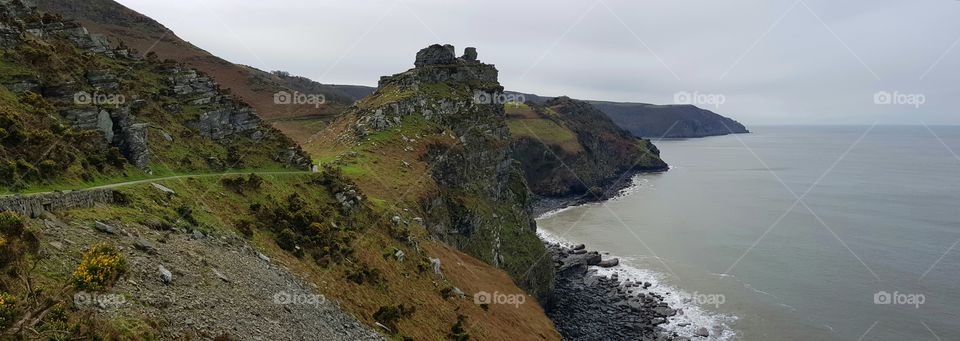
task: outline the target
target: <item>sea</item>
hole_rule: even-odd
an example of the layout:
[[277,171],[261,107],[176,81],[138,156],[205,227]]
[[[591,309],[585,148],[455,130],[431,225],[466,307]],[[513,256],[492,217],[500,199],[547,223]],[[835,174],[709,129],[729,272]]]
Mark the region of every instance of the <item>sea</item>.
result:
[[671,165],[669,172],[636,175],[633,186],[613,200],[552,211],[537,220],[542,239],[573,244],[581,243],[621,260],[621,267],[599,270],[601,275],[647,281],[684,314],[673,317],[665,328],[690,337],[700,328],[707,328],[710,340],[960,340],[960,156],[960,126],[765,126],[750,128],[754,133],[693,139],[655,140],[663,159]]

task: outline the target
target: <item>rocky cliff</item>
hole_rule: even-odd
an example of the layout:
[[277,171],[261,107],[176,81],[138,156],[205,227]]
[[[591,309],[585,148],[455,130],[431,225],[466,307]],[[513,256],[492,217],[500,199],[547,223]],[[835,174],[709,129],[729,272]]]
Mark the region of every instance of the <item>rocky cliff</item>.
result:
[[265,124],[249,106],[220,88],[216,82],[201,73],[172,61],[160,61],[154,58],[142,58],[123,47],[112,47],[104,36],[92,34],[78,23],[55,15],[40,14],[28,3],[17,0],[5,0],[0,3],[2,30],[0,44],[4,49],[0,62],[0,94],[5,100],[0,104],[3,150],[0,171],[3,175],[2,185],[10,189],[21,190],[37,184],[57,184],[157,172],[165,173],[263,167],[290,167],[309,170],[310,160],[289,139]]
[[463,56],[457,58],[451,45],[434,45],[417,52],[414,68],[402,73],[381,78],[378,89],[370,96],[361,100],[341,119],[344,132],[336,138],[351,146],[352,154],[342,154],[336,159],[353,167],[382,169],[390,164],[382,155],[396,157],[401,179],[412,178],[409,191],[414,196],[423,213],[424,223],[434,236],[510,274],[518,285],[534,296],[546,297],[552,287],[553,273],[543,247],[535,233],[535,225],[529,212],[530,199],[523,173],[518,162],[511,157],[511,137],[502,103],[491,100],[504,91],[497,80],[498,73],[494,66],[477,61],[476,50],[468,48]]
[[658,105],[638,103],[627,103],[591,101],[593,105],[604,112],[616,123],[636,136],[658,138],[691,138],[744,133],[750,133],[743,125],[734,120],[692,105]]
[[510,103],[505,105],[508,115],[508,121],[514,142],[513,157],[521,161],[521,166],[532,191],[538,195],[547,197],[591,195],[601,199],[617,194],[620,188],[630,185],[632,175],[638,172],[667,170],[667,164],[660,159],[658,149],[648,140],[635,138],[628,132],[621,129],[603,113],[588,103],[560,96],[540,104],[530,103],[525,105]]

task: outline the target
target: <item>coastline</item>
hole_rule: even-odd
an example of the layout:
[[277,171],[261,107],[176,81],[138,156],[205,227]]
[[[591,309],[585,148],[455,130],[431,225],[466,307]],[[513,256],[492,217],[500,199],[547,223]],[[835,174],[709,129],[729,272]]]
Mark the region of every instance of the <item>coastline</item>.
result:
[[[550,301],[545,304],[545,310],[565,339],[592,340],[626,339],[649,340],[732,340],[736,335],[724,322],[705,312],[683,291],[661,285],[659,274],[621,264],[619,258],[588,249],[586,245],[565,240],[538,227],[538,234],[551,254],[557,274],[554,292]],[[556,198],[539,198],[533,206],[533,211],[538,220],[581,205],[605,201],[629,194],[630,190],[643,185],[635,183],[636,176],[647,172],[638,171],[631,174],[630,180],[601,199],[587,195]]]

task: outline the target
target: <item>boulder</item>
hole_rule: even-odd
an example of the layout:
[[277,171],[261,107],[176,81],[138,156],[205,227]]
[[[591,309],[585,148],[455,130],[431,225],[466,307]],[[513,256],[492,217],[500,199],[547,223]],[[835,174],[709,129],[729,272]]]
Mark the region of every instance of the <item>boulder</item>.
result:
[[420,50],[416,55],[415,67],[421,67],[431,65],[443,65],[454,64],[456,60],[454,48],[452,45],[443,45],[435,44]]
[[464,54],[462,57],[463,60],[468,61],[476,61],[478,60],[478,56],[477,51],[475,47],[468,47],[464,49]]
[[112,226],[102,222],[98,221],[96,221],[94,226],[96,230],[104,233],[116,235],[118,232],[116,228]]
[[158,266],[159,277],[161,281],[165,284],[169,284],[173,282],[172,281],[173,277],[172,272],[167,269],[162,265]]
[[610,259],[602,260],[601,262],[597,264],[597,265],[601,267],[608,268],[616,266],[620,263],[618,258],[612,258]]

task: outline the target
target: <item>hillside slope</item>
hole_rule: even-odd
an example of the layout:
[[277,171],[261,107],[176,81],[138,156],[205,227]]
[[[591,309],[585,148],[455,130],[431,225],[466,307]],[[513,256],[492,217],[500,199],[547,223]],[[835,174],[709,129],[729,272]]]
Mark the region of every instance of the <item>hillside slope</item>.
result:
[[750,133],[743,125],[734,120],[692,105],[658,105],[638,103],[627,103],[591,101],[594,106],[603,111],[621,127],[640,137],[667,138],[691,138],[733,134]]
[[[351,95],[336,88],[280,72],[270,73],[248,66],[231,63],[179,38],[175,33],[152,19],[111,0],[35,0],[41,11],[59,14],[78,21],[94,33],[105,35],[114,46],[124,45],[130,49],[131,53],[144,57],[148,54],[155,54],[159,60],[172,59],[204,73],[250,105],[266,120],[298,142],[304,141],[323,127],[327,122],[341,113],[354,100]],[[323,95],[327,101],[322,105],[291,105],[274,102],[274,95],[280,91],[295,92],[313,95]]]
[[531,190],[538,195],[548,197],[582,195],[589,192],[598,199],[617,194],[619,188],[630,184],[630,177],[637,171],[663,171],[668,167],[659,157],[659,152],[650,141],[636,138],[620,128],[603,113],[586,102],[574,100],[567,97],[558,97],[541,104],[506,104],[509,125],[514,141],[513,154],[515,159],[522,160],[521,165]]
[[370,190],[417,203],[423,213],[425,224],[433,235],[510,274],[521,288],[542,299],[549,295],[553,276],[551,265],[535,232],[535,224],[529,213],[529,193],[517,161],[510,157],[510,135],[503,104],[475,101],[476,93],[494,97],[502,91],[495,67],[476,61],[476,51],[469,48],[463,57],[455,58],[452,46],[434,45],[419,51],[414,69],[381,79],[377,91],[371,96],[361,100],[334,125],[335,129],[312,145],[304,147],[315,155],[327,153],[332,162],[343,164],[369,176],[368,185]]
[[166,174],[215,172],[227,169],[266,169],[290,167],[307,170],[312,162],[292,141],[262,121],[254,110],[204,75],[174,62],[140,58],[123,48],[110,48],[102,37],[91,34],[80,24],[51,15],[42,15],[17,1],[11,0],[2,3],[4,29],[0,41],[3,51],[0,61],[0,139],[3,143],[0,147],[0,186],[6,191],[22,191],[65,185],[106,181],[110,179]]

